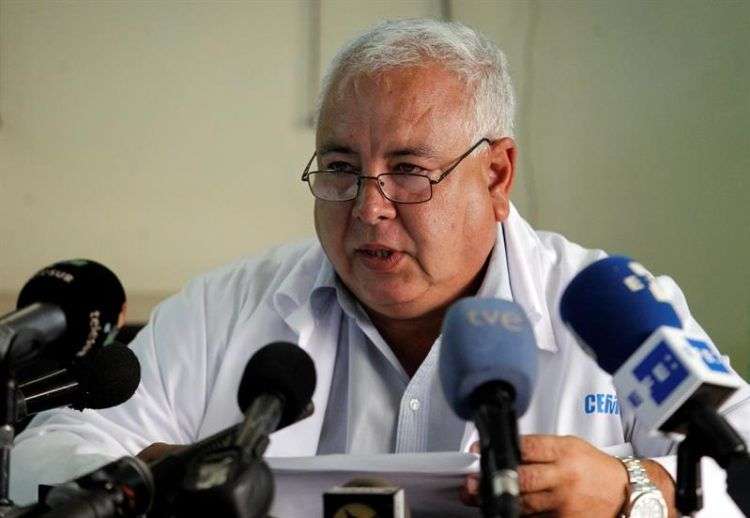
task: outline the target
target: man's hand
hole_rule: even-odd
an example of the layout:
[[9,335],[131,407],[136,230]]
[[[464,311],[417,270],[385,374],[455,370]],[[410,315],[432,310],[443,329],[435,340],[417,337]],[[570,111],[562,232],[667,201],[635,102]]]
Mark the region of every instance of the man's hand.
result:
[[[628,478],[626,470],[620,460],[601,451],[582,439],[571,436],[528,435],[522,437],[520,445],[523,463],[518,470],[521,493],[520,497],[522,514],[550,514],[562,517],[616,517],[626,502]],[[677,516],[672,504],[674,500],[674,483],[668,473],[654,461],[642,460],[651,480],[661,491],[670,508],[670,516]],[[461,493],[461,500],[470,505],[477,505],[479,481],[476,476],[468,477]],[[472,451],[478,452],[478,442],[472,445]]]
[[186,448],[188,446],[162,443],[154,443],[149,446],[136,455],[141,460],[147,463],[154,462],[169,454],[178,452]]

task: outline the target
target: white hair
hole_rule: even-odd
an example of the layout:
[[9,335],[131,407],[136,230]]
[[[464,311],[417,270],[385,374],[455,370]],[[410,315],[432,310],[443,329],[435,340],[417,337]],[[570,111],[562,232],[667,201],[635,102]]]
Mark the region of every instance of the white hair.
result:
[[470,87],[473,98],[474,120],[467,121],[468,128],[478,138],[496,139],[514,134],[514,121],[515,99],[505,55],[493,42],[467,26],[454,22],[445,22],[429,19],[405,19],[382,22],[341,48],[330,63],[323,77],[316,107],[316,120],[318,120],[325,100],[353,76],[375,74],[384,70],[402,67],[423,66],[436,62],[453,72]]

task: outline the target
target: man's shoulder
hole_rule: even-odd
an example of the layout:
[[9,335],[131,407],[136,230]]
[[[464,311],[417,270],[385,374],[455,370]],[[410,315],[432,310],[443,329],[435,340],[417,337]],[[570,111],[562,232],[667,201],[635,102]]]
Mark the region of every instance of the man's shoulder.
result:
[[190,310],[216,316],[221,315],[220,319],[253,312],[264,300],[268,300],[287,279],[312,276],[314,279],[326,258],[317,239],[309,239],[304,241],[276,246],[271,248],[256,256],[245,257],[199,275],[188,282],[180,292],[163,302],[157,309],[161,311],[174,307],[178,311]]
[[551,231],[534,229],[513,207],[507,223],[508,236],[513,242],[505,244],[517,255],[518,264],[532,265],[539,271],[533,272],[544,279],[551,275],[556,278],[567,278],[575,274],[593,262],[607,256],[607,253],[600,249],[587,248],[571,240],[559,233]]
[[606,252],[600,249],[585,247],[569,239],[561,234],[551,231],[537,230],[536,233],[539,239],[540,246],[543,254],[548,263],[557,268],[564,268],[576,272],[595,261],[608,256]]
[[255,276],[259,274],[266,274],[276,272],[285,272],[291,269],[306,255],[317,250],[322,250],[317,239],[311,238],[299,242],[287,243],[271,247],[258,254],[244,257],[203,273],[192,280],[210,284],[220,283],[238,276]]
[[562,293],[576,275],[582,270],[591,264],[608,256],[606,252],[600,249],[587,248],[570,240],[559,233],[547,231],[536,231],[539,238],[542,259],[541,278],[545,281],[547,293],[554,293],[554,297],[551,302],[553,309],[557,307]]
[[303,241],[279,245],[268,249],[258,255],[245,257],[202,274],[196,277],[187,284],[186,290],[196,285],[203,290],[215,291],[224,293],[233,292],[249,295],[262,293],[280,284],[296,269],[302,266],[308,270],[319,269],[324,257],[323,251],[316,239],[311,238]]

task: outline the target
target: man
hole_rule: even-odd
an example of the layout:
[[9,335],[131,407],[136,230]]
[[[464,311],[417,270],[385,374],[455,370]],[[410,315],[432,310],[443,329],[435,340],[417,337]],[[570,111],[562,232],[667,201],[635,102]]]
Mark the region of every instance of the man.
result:
[[[610,404],[586,414],[587,397],[614,398],[612,379],[597,368],[559,321],[557,305],[561,292],[579,270],[605,254],[582,249],[557,235],[532,231],[510,204],[517,152],[513,136],[513,95],[503,55],[494,45],[464,26],[421,20],[383,23],[339,51],[323,81],[314,154],[303,175],[315,198],[315,227],[319,241],[275,249],[259,259],[244,261],[195,280],[181,294],[161,304],[132,346],[143,364],[142,384],[133,399],[118,408],[80,415],[64,410],[40,416],[16,443],[13,482],[18,495],[33,497],[34,483],[64,480],[118,456],[140,452],[143,458],[156,458],[171,448],[162,443],[189,444],[241,420],[234,398],[245,362],[259,347],[278,339],[297,343],[314,357],[319,378],[313,416],[274,435],[268,455],[466,450],[476,441],[476,431],[453,415],[443,398],[437,377],[441,322],[446,309],[460,297],[474,295],[511,299],[522,306],[532,321],[539,348],[540,374],[531,407],[520,421],[524,465],[519,469],[524,513],[555,513],[565,516],[615,516],[626,506],[628,474],[621,461],[598,448],[630,443],[648,475],[669,503],[673,502],[674,480],[660,462],[647,458],[673,454],[673,442],[647,436],[633,416]],[[750,390],[746,387],[727,404],[729,420],[750,438]],[[674,282],[662,279],[688,329],[701,334]],[[473,504],[476,494],[476,480],[468,480],[462,498]]]

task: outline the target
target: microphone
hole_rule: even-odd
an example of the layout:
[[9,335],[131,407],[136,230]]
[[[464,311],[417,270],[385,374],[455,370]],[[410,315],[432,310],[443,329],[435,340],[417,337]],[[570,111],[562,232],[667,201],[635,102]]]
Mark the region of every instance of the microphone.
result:
[[[167,455],[150,465],[155,483],[157,497],[149,517],[175,516],[175,507],[179,507],[186,516],[203,505],[216,511],[208,502],[231,499],[231,495],[223,494],[222,484],[234,483],[232,477],[242,475],[237,468],[237,464],[246,464],[247,456],[251,456],[252,473],[246,470],[245,477],[256,482],[253,486],[260,501],[252,503],[248,496],[239,503],[249,511],[270,506],[273,493],[271,475],[266,465],[258,461],[268,443],[267,434],[294,423],[312,414],[311,396],[314,391],[316,380],[313,361],[300,347],[287,343],[274,343],[266,346],[254,354],[245,368],[238,392],[238,403],[246,418],[243,422],[221,431],[178,452]],[[278,403],[283,398],[280,411]]]
[[16,419],[17,385],[14,370],[30,366],[40,356],[66,364],[83,357],[114,339],[125,312],[125,292],[117,277],[107,268],[96,262],[80,259],[56,263],[37,272],[20,291],[16,311],[0,317],[0,402],[0,427],[4,431],[0,436],[0,511],[10,505],[8,494],[8,472]]
[[249,517],[266,516],[274,496],[273,478],[270,469],[262,459],[272,432],[295,422],[310,414],[311,399],[316,383],[316,375],[313,361],[303,349],[290,343],[276,342],[265,346],[253,355],[245,368],[238,392],[238,403],[246,418],[240,426],[232,446],[194,459],[188,467],[183,484],[184,496],[180,499],[184,516],[213,512],[223,516]]
[[668,296],[653,275],[640,264],[627,257],[613,256],[593,263],[579,273],[566,289],[561,299],[560,312],[563,320],[577,337],[582,346],[604,370],[613,375],[613,383],[622,401],[636,412],[639,419],[649,430],[686,435],[678,450],[677,505],[682,513],[689,514],[701,507],[701,498],[696,490],[700,480],[698,460],[705,455],[713,457],[727,472],[727,492],[745,513],[750,513],[750,497],[746,491],[750,480],[750,455],[743,439],[716,409],[743,384],[742,380],[724,361],[712,344],[685,332]]
[[17,304],[17,310],[0,317],[0,359],[10,360],[10,365],[19,366],[31,361],[49,346],[56,359],[63,361],[82,357],[113,339],[124,315],[125,303],[125,292],[120,282],[112,271],[97,262],[81,259],[56,263],[37,272],[25,285],[20,292]]
[[[43,516],[53,517],[102,518],[109,516],[135,516],[148,512],[148,516],[160,517],[181,516],[200,516],[209,513],[219,516],[264,516],[270,507],[273,494],[273,483],[270,468],[259,459],[268,443],[268,434],[309,415],[315,383],[315,373],[313,361],[300,347],[286,343],[274,343],[264,347],[253,356],[245,368],[238,395],[239,406],[246,414],[245,422],[222,431],[180,451],[169,455],[147,466],[135,457],[124,457],[74,481],[52,488],[43,503],[53,509]],[[176,494],[182,483],[182,494]]]
[[581,345],[605,371],[614,376],[614,384],[623,401],[637,412],[640,420],[649,430],[684,434],[698,407],[716,408],[743,384],[741,378],[729,368],[713,346],[701,338],[689,336],[682,328],[682,324],[667,295],[654,276],[640,264],[627,257],[613,256],[593,263],[579,273],[566,288],[561,300],[560,311],[562,319],[579,340]]
[[189,466],[192,461],[214,452],[223,450],[232,446],[241,424],[237,424],[216,433],[176,452],[171,453],[149,464],[155,486],[155,497],[153,506],[148,516],[154,518],[168,518],[176,516],[176,507],[179,496],[179,492]]
[[323,518],[333,518],[353,516],[375,516],[381,518],[411,518],[411,513],[406,501],[404,490],[384,479],[376,478],[355,478],[340,486],[335,486],[327,490],[323,495]]
[[150,509],[154,495],[154,484],[151,472],[145,463],[134,457],[123,457],[74,480],[51,488],[45,497],[43,503],[38,504],[37,509],[45,505],[49,510],[40,515],[49,518],[105,518],[141,516]]
[[464,298],[452,305],[445,316],[442,329],[442,344],[439,363],[439,374],[446,399],[458,416],[474,422],[479,433],[481,450],[481,468],[480,497],[484,517],[516,517],[520,515],[519,488],[517,469],[521,459],[517,426],[517,415],[523,415],[529,406],[537,375],[536,344],[530,322],[520,306],[510,301],[495,299]]
[[238,404],[246,417],[235,443],[239,447],[260,458],[268,445],[265,438],[274,431],[294,423],[312,413],[311,399],[316,386],[316,373],[313,360],[304,350],[293,344],[282,342],[275,342],[260,349],[248,362],[242,377],[238,393]]
[[123,344],[113,343],[97,352],[93,358],[86,357],[67,368],[55,371],[53,376],[44,377],[21,385],[16,393],[16,422],[39,412],[63,406],[68,406],[77,410],[82,410],[86,408],[101,409],[116,406],[128,400],[136,390],[140,382],[140,364],[134,353]]

